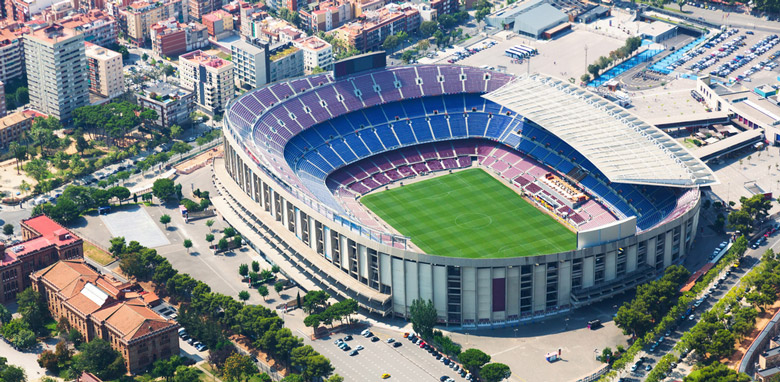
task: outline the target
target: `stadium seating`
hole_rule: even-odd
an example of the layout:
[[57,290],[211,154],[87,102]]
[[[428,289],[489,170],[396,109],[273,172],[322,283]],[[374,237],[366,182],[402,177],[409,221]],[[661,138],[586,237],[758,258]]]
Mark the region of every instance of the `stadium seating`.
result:
[[565,199],[538,187],[535,182],[549,172],[571,177],[592,199],[574,209],[560,207],[555,211],[581,229],[593,228],[628,216],[636,216],[639,230],[651,228],[674,214],[684,213],[697,199],[685,192],[680,193],[668,188],[608,183],[605,176],[591,163],[565,142],[515,113],[481,97],[484,93],[497,89],[513,78],[509,75],[476,68],[445,65],[420,65],[389,68],[358,73],[345,78],[334,79],[331,74],[321,74],[273,84],[250,92],[232,102],[226,114],[227,120],[248,151],[261,150],[262,156],[256,155],[258,162],[276,174],[288,188],[299,190],[337,210],[346,205],[344,201],[390,183],[423,173],[471,166],[473,161],[532,193],[542,192],[553,201]]

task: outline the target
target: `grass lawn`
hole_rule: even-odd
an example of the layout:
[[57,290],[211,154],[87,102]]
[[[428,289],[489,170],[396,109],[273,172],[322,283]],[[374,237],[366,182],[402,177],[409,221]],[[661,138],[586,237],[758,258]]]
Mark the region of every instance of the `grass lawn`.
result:
[[426,253],[441,256],[475,258],[495,258],[537,255],[572,250],[576,248],[576,235],[556,220],[527,202],[513,190],[480,169],[471,169],[366,196],[361,199],[362,203],[403,234],[407,236]]
[[106,252],[90,243],[84,240],[83,244],[84,256],[89,258],[104,266],[110,263],[115,260],[110,253]]

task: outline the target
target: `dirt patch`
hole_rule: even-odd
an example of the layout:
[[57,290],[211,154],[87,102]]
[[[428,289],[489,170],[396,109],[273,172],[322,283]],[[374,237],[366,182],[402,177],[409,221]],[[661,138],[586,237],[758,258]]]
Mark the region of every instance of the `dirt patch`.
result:
[[756,325],[754,330],[747,336],[737,343],[736,350],[729,358],[720,361],[726,364],[731,368],[736,370],[739,366],[742,359],[749,348],[758,335],[762,332],[772,318],[780,309],[780,301],[776,301],[773,305],[767,308],[765,312],[759,314],[756,320]]
[[220,145],[216,147],[178,164],[175,168],[178,174],[188,174],[209,164],[216,158],[223,156],[223,146]]

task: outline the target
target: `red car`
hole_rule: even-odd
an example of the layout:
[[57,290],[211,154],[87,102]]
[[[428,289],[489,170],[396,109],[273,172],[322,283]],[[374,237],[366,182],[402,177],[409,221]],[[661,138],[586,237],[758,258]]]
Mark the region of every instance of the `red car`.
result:
[[419,346],[421,348],[425,348],[423,347],[427,344],[423,341],[422,341]]

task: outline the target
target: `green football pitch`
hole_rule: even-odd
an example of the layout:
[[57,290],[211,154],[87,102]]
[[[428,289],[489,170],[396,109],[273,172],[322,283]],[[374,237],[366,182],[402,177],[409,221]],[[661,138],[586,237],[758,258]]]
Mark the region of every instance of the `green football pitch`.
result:
[[470,169],[362,197],[362,203],[404,235],[409,236],[414,244],[428,254],[452,257],[485,258],[517,257],[553,253],[576,249],[576,235],[559,222],[530,204],[514,191],[481,169]]

